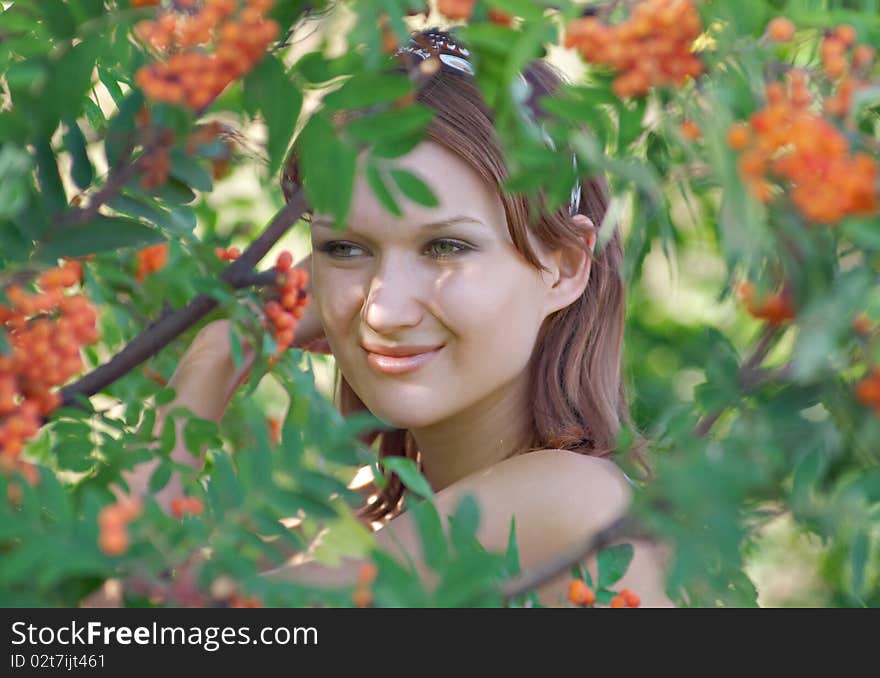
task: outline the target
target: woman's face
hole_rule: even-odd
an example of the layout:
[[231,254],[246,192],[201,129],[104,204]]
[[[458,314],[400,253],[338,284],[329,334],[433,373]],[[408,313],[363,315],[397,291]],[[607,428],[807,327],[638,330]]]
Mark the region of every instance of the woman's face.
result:
[[[431,187],[440,204],[430,209],[397,196],[403,215],[398,218],[386,211],[373,194],[362,171],[357,177],[349,220],[344,231],[334,229],[331,220],[317,213],[312,223],[313,267],[313,297],[330,346],[344,377],[373,414],[394,427],[410,429],[431,426],[500,396],[525,372],[542,322],[549,313],[546,275],[530,266],[512,244],[500,198],[465,161],[435,142],[424,142],[395,163],[420,177]],[[414,358],[386,358],[376,354],[400,348],[406,353],[422,353]],[[535,240],[531,243],[540,258],[544,253]]]

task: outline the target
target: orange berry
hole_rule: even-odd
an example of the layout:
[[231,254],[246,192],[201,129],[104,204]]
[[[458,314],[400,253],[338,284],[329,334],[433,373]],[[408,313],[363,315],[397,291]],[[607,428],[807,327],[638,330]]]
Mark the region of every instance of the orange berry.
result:
[[127,522],[123,513],[116,504],[111,504],[102,508],[98,515],[98,524],[102,532],[120,530],[125,528]]
[[270,440],[274,446],[280,442],[281,436],[281,422],[278,418],[272,417],[267,417],[267,422],[270,433]]
[[170,504],[170,508],[173,516],[177,518],[181,518],[185,515],[186,511],[186,498],[178,496],[178,497],[173,498]]
[[628,589],[622,589],[619,594],[623,599],[627,607],[634,608],[639,607],[640,603],[640,599],[638,595],[632,591]]
[[790,20],[784,17],[777,17],[768,23],[767,32],[771,39],[777,42],[787,42],[791,40],[795,33],[795,26]]
[[701,130],[697,123],[690,120],[684,120],[680,126],[680,132],[685,138],[691,141],[697,141],[701,136]]
[[123,554],[128,549],[129,543],[128,533],[123,529],[117,529],[115,530],[107,530],[101,531],[98,541],[99,548],[108,556],[118,556]]
[[876,52],[874,48],[868,45],[863,44],[856,47],[853,52],[853,66],[856,68],[863,68],[870,65],[873,62]]
[[610,608],[624,608],[627,606],[624,598],[619,595],[615,595],[610,602]]
[[876,406],[880,405],[880,380],[872,376],[868,376],[856,384],[855,389],[855,394],[858,401],[862,404],[868,406]]
[[123,499],[118,502],[117,505],[124,519],[129,522],[137,518],[142,514],[143,506],[139,500],[129,499]]
[[839,41],[847,47],[853,46],[857,39],[857,33],[853,26],[846,24],[841,24],[835,28],[834,35]]
[[362,608],[369,607],[372,603],[372,595],[370,590],[358,588],[353,592],[352,597],[353,602],[357,607]]
[[507,27],[513,26],[514,21],[514,17],[508,13],[490,6],[488,14],[488,18],[491,23]]
[[278,256],[275,266],[276,271],[284,273],[290,269],[293,263],[293,258],[291,252],[284,250]]
[[860,313],[853,319],[852,326],[855,332],[861,335],[866,336],[871,333],[872,327],[872,323],[869,317],[864,313]]
[[358,576],[357,580],[359,585],[365,586],[373,582],[378,574],[378,569],[374,563],[363,563],[358,570]]
[[450,19],[456,20],[461,19],[469,19],[474,11],[475,0],[438,0],[437,7],[440,12],[445,16]]
[[584,581],[578,579],[574,579],[569,583],[568,590],[568,599],[572,604],[581,606],[591,604],[587,602],[591,596],[594,601],[595,599],[593,593]]

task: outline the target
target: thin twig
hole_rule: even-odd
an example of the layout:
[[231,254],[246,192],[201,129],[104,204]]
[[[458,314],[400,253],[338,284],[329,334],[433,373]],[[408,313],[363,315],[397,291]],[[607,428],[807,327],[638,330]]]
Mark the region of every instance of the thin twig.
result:
[[[742,387],[749,390],[763,382],[764,375],[759,369],[773,345],[779,333],[779,327],[768,324],[764,328],[750,356],[740,367],[737,374],[737,380]],[[693,435],[697,437],[705,437],[723,413],[726,408],[721,408],[703,417],[694,428]]]
[[[185,307],[167,314],[134,339],[109,361],[60,391],[63,406],[78,406],[77,396],[90,397],[102,390],[156,354],[163,348],[196,323],[219,304],[216,300],[201,293]],[[245,251],[239,258],[223,271],[220,278],[234,288],[239,289],[262,277],[253,271],[254,267],[302,214],[307,206],[302,192],[298,191],[284,208],[278,212],[265,230]]]

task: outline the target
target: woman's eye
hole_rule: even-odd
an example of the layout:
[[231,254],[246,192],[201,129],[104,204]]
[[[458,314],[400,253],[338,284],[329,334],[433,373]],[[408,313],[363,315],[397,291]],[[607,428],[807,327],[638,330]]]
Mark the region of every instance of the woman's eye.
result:
[[336,258],[351,258],[350,254],[344,253],[352,249],[357,250],[362,250],[359,247],[351,243],[340,241],[330,241],[319,247],[318,250]]
[[444,259],[458,254],[471,249],[471,247],[458,241],[447,239],[438,239],[429,244],[429,249],[433,250],[435,258]]

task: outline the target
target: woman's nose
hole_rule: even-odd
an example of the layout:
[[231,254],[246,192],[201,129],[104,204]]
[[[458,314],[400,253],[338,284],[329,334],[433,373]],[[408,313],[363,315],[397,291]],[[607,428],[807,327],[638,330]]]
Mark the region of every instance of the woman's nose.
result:
[[388,336],[394,334],[396,330],[418,326],[424,312],[423,300],[421,294],[422,287],[414,270],[399,258],[396,263],[389,260],[382,264],[370,280],[362,314],[364,322],[376,333]]

